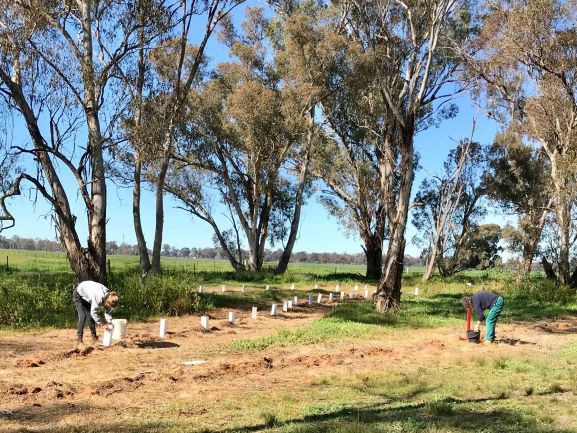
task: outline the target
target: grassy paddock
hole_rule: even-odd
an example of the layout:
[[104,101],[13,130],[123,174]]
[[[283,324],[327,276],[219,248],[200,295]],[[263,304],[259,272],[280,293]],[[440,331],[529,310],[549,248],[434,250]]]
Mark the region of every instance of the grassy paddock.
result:
[[[227,262],[203,260],[163,258],[163,274],[142,281],[139,277],[137,258],[130,256],[110,256],[109,287],[120,292],[121,304],[117,314],[130,319],[143,319],[161,314],[179,315],[204,311],[213,307],[249,307],[253,305],[263,306],[291,295],[305,296],[318,284],[320,291],[329,292],[338,283],[344,291],[351,291],[356,283],[361,294],[364,283],[374,288],[377,281],[365,281],[359,266],[294,264],[285,275],[274,275],[270,267],[259,273],[234,273]],[[531,320],[536,318],[555,317],[574,311],[574,292],[562,287],[556,287],[539,276],[523,281],[517,281],[512,274],[502,271],[467,271],[446,279],[434,278],[427,282],[421,282],[421,269],[410,269],[404,273],[402,307],[400,314],[392,316],[376,314],[370,301],[359,306],[341,305],[325,320],[364,324],[371,326],[419,327],[443,325],[463,315],[458,302],[463,294],[481,290],[491,290],[504,294],[508,305],[503,315],[503,320]],[[75,310],[70,298],[74,279],[63,254],[25,251],[0,250],[0,256],[8,255],[8,267],[0,265],[0,325],[16,328],[27,328],[72,326],[75,320]],[[220,291],[221,284],[237,289],[244,284],[249,290],[245,293],[235,291],[217,295],[209,293],[198,294],[197,288],[201,284],[208,292]],[[274,341],[254,343],[259,347],[278,344]],[[304,331],[314,336],[323,333],[312,329]],[[415,287],[419,287],[420,297],[414,297]],[[293,337],[285,335],[278,338],[289,341]],[[297,287],[294,292],[289,290],[292,283]],[[266,285],[271,286],[269,291],[264,290]]]

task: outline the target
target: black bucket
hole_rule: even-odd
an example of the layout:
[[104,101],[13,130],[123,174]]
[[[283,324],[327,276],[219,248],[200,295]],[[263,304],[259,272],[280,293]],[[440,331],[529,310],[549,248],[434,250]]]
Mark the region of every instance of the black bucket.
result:
[[468,342],[471,343],[479,343],[480,341],[480,333],[479,331],[469,330],[467,333]]

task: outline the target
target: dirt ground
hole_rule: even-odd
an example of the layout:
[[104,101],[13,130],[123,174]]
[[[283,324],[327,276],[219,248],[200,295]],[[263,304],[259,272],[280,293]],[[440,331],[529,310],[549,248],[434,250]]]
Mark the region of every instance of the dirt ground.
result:
[[[198,315],[168,319],[168,336],[162,340],[158,337],[160,321],[128,322],[126,339],[112,343],[112,347],[88,346],[82,350],[74,349],[75,329],[66,329],[33,333],[0,333],[0,433],[34,431],[49,428],[58,431],[58,426],[85,425],[113,412],[119,417],[138,418],[146,408],[153,408],[168,402],[178,403],[197,399],[199,403],[194,410],[184,409],[183,417],[202,415],[213,410],[207,402],[218,401],[219,396],[251,391],[265,391],[281,383],[288,386],[328,374],[354,373],[388,364],[440,362],[444,359],[469,358],[480,350],[506,353],[513,350],[520,354],[536,353],[564,345],[577,338],[577,318],[571,317],[551,322],[498,324],[498,344],[482,347],[466,342],[464,329],[450,327],[398,332],[378,340],[330,341],[322,344],[269,349],[258,353],[231,353],[223,350],[231,341],[275,334],[280,329],[289,330],[299,328],[327,312],[330,306],[301,306],[274,317],[262,312],[256,320],[250,318],[250,311],[237,310],[236,324],[227,323],[228,310],[211,311],[208,331],[202,331]],[[187,365],[183,363],[195,360],[207,361],[200,365]]]

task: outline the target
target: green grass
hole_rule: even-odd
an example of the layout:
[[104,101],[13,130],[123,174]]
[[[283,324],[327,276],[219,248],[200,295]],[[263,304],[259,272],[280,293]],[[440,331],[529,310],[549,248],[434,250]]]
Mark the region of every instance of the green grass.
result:
[[[234,273],[226,261],[162,258],[163,273],[142,281],[139,277],[137,258],[132,256],[110,256],[109,288],[120,292],[121,304],[116,313],[129,319],[144,319],[159,315],[179,315],[204,311],[214,307],[250,308],[253,304],[262,308],[297,294],[302,300],[318,283],[320,291],[326,293],[339,284],[344,291],[351,291],[354,284],[375,286],[375,281],[365,281],[358,266],[332,265],[293,264],[285,275],[274,275],[270,267],[259,273]],[[326,320],[352,324],[360,329],[338,331],[344,335],[365,332],[361,325],[402,328],[412,328],[440,326],[462,319],[463,313],[458,301],[464,294],[482,290],[493,290],[505,295],[506,303],[502,321],[531,320],[577,313],[574,291],[557,287],[538,275],[523,281],[516,281],[510,273],[503,271],[467,271],[442,281],[438,276],[426,282],[420,280],[422,269],[409,269],[403,276],[402,309],[400,315],[382,315],[375,312],[371,303],[344,304],[335,309]],[[75,322],[75,311],[70,298],[75,279],[69,268],[64,254],[24,251],[0,250],[0,256],[8,255],[8,267],[0,265],[0,325],[18,328],[55,327],[70,326]],[[290,344],[292,336],[285,334],[267,342],[246,343],[246,346],[264,347]],[[199,284],[209,291],[220,291],[221,283],[236,289],[245,284],[247,293],[229,292],[223,294],[197,293]],[[311,342],[323,340],[323,325],[315,325],[320,328],[305,330]],[[415,286],[420,288],[420,297],[413,296]],[[289,290],[293,282],[297,290]],[[267,284],[271,290],[264,290]]]

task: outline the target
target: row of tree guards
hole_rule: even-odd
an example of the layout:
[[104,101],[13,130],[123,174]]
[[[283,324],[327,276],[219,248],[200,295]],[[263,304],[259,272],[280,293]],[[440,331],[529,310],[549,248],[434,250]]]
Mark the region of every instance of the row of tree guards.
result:
[[[224,293],[231,290],[227,290],[227,284],[220,284],[220,293]],[[207,288],[199,284],[197,291],[200,293],[205,293],[207,290]],[[340,284],[336,284],[334,290],[336,292],[343,292]],[[246,285],[241,285],[239,289],[240,293],[244,293],[247,289]],[[272,286],[270,284],[266,284],[263,288],[268,292]],[[322,288],[317,284],[314,285],[314,290],[327,290]],[[291,283],[290,290],[296,290],[297,287],[295,283]],[[369,288],[366,283],[363,288],[366,294],[368,294]],[[358,292],[359,289],[359,284],[354,284],[353,289]],[[219,292],[215,289],[213,289],[213,292]],[[418,292],[418,289],[415,290]]]
[[[502,126],[493,176],[503,181],[490,194],[519,222],[509,230],[509,243],[521,254],[526,272],[538,255],[547,274],[560,283],[577,286],[577,266],[571,261],[575,237],[577,96],[577,30],[575,11],[577,0],[510,0],[504,3],[461,0],[404,1],[378,0],[359,2],[288,0],[269,2],[268,10],[246,7],[243,0],[114,1],[36,2],[32,14],[28,3],[0,0],[0,104],[7,130],[25,125],[29,140],[0,141],[0,231],[16,224],[7,199],[29,188],[49,203],[59,238],[77,279],[106,282],[107,178],[133,189],[132,215],[142,276],[159,273],[164,223],[164,196],[169,193],[200,224],[207,224],[236,271],[260,271],[267,242],[284,246],[275,272],[286,271],[298,233],[302,205],[317,191],[329,212],[361,239],[367,263],[366,277],[379,280],[375,307],[380,311],[399,308],[409,209],[425,209],[419,217],[424,252],[428,259],[426,277],[437,268],[444,276],[465,266],[490,266],[497,257],[485,257],[496,237],[472,218],[473,205],[479,201],[464,181],[475,158],[474,135],[464,138],[453,156],[456,164],[448,179],[439,175],[438,186],[424,189],[419,201],[412,203],[415,169],[428,161],[419,161],[414,148],[415,134],[456,115],[454,97],[466,92]],[[142,192],[145,186],[154,191],[154,237],[146,240],[143,229]],[[216,31],[231,60],[215,64],[209,63]],[[88,240],[84,246],[77,229],[84,215]],[[74,215],[69,201],[79,197],[84,208]],[[245,21],[236,29],[233,14]]]
[[[124,338],[126,334],[127,323],[126,319],[113,319],[113,330],[106,333],[103,342],[103,346],[110,346],[113,340],[120,340]],[[286,313],[299,306],[299,299],[297,295],[288,300],[282,301],[282,312]],[[328,294],[326,299],[330,303],[337,301],[344,301],[347,296],[345,292],[340,290],[340,285],[337,284],[335,289],[338,294],[336,297],[332,291]],[[322,304],[325,298],[323,293],[318,293],[316,297],[312,294],[306,294],[306,305],[311,306],[315,303]],[[160,339],[164,339],[168,334],[168,319],[162,317],[159,321],[159,335]],[[203,331],[209,331],[210,316],[202,315],[200,318],[200,326]],[[237,317],[236,311],[229,311],[227,317],[227,322],[234,325]],[[277,303],[272,303],[270,307],[270,316],[277,316],[279,312]],[[258,306],[252,306],[250,316],[255,321],[258,317]],[[364,298],[368,300],[370,293],[368,287],[364,285]],[[470,327],[470,308],[467,311],[467,331]],[[356,299],[352,292],[349,292],[348,299]],[[223,294],[226,290],[226,285],[221,285],[221,291]],[[419,296],[419,288],[415,288],[415,296]],[[241,286],[240,292],[245,292],[245,286]],[[199,285],[199,292],[203,292],[203,287]],[[355,285],[353,290],[357,291],[359,287]],[[295,285],[291,284],[291,289],[295,290]],[[318,289],[318,285],[316,285],[314,290]],[[269,285],[265,288],[269,291]]]
[[[282,312],[288,312],[299,305],[299,298],[295,295],[292,299],[283,301],[282,304]],[[324,301],[324,295],[320,293],[315,297],[311,294],[306,295],[306,302],[309,307],[315,303],[322,304]],[[327,297],[327,302],[334,302],[338,300],[344,301],[347,295],[342,290],[336,298],[333,292],[330,292]],[[167,334],[167,319],[160,319],[160,323],[159,334],[160,338],[165,338]],[[209,330],[209,316],[204,315],[200,317],[200,325],[202,330]],[[272,303],[270,307],[270,316],[277,316],[279,312],[277,303]],[[231,310],[228,314],[227,319],[230,324],[234,324],[236,320],[236,312]],[[258,307],[254,305],[251,309],[251,319],[256,320],[258,317]],[[369,290],[365,288],[364,298],[368,300],[369,294]],[[349,292],[349,299],[354,299],[353,293]]]

